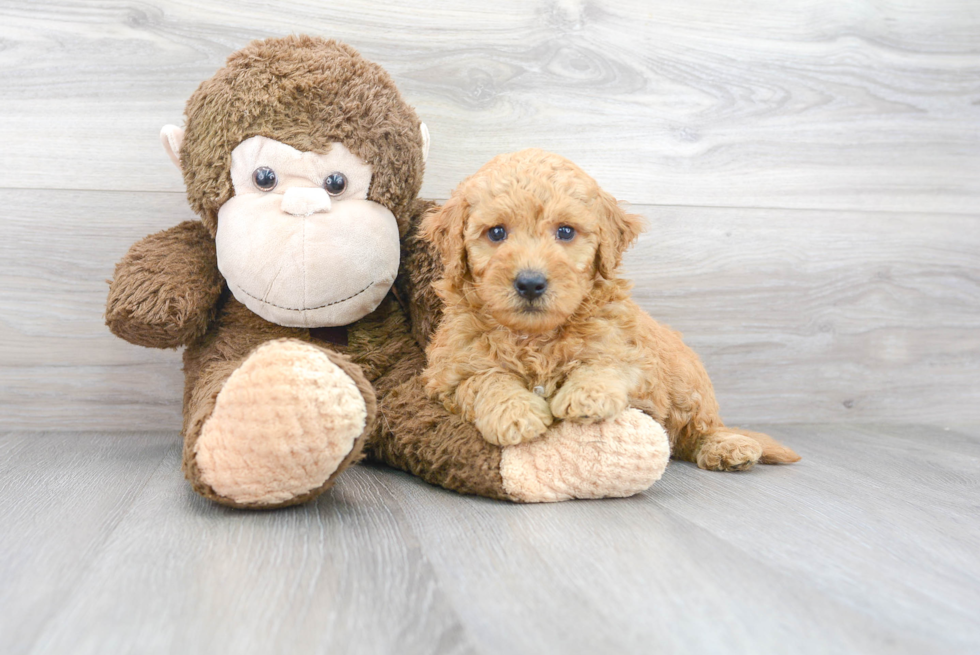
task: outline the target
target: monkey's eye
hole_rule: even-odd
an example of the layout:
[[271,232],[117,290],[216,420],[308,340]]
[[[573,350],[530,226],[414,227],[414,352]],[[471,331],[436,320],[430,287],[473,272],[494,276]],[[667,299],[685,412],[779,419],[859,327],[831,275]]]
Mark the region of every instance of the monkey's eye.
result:
[[336,196],[342,194],[347,187],[347,180],[346,176],[339,172],[334,172],[325,179],[323,183],[323,188],[332,196]]
[[561,241],[571,241],[575,236],[576,232],[574,228],[567,225],[563,225],[558,227],[556,231],[556,238]]
[[263,191],[270,191],[276,187],[278,180],[275,171],[268,167],[263,166],[258,168],[254,171],[252,176],[253,182],[257,188]]
[[507,235],[507,231],[505,227],[499,225],[490,228],[487,232],[488,239],[492,242],[500,242],[506,239]]

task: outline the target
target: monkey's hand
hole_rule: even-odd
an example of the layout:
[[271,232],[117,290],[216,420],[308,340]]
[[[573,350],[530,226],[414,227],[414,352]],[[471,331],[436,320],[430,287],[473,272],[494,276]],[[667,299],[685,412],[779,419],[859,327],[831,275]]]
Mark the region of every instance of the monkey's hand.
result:
[[136,345],[159,348],[174,348],[191,342],[205,333],[214,317],[216,305],[224,287],[224,281],[218,270],[214,240],[200,221],[186,221],[174,227],[149,236],[134,244],[116,266],[107,301],[106,324],[114,334]]

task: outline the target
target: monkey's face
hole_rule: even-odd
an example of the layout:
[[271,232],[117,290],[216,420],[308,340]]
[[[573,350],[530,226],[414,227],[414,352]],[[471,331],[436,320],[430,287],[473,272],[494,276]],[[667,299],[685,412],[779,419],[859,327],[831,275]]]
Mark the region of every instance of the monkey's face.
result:
[[386,207],[367,199],[373,169],[341,144],[335,142],[325,154],[302,152],[280,142],[261,136],[254,136],[241,142],[232,152],[231,173],[235,195],[219,209],[216,239],[218,266],[235,298],[266,320],[283,326],[310,327],[346,325],[364,317],[378,306],[394,282],[399,267],[400,247],[397,219]]

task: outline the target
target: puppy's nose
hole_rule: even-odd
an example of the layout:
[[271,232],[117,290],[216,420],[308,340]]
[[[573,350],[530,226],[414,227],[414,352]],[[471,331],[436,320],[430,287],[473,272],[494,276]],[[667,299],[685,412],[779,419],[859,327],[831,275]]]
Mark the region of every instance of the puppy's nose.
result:
[[547,288],[547,278],[540,271],[526,270],[518,273],[514,281],[514,286],[520,296],[527,300],[531,301],[541,296]]
[[281,203],[281,208],[283,212],[296,216],[308,216],[316,213],[331,211],[331,201],[327,191],[322,188],[315,188],[295,187],[287,190],[284,194]]

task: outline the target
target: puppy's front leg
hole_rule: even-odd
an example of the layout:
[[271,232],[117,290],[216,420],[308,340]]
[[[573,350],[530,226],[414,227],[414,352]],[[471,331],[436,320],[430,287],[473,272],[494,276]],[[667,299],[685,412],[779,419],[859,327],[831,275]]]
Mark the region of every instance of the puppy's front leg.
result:
[[602,421],[620,413],[628,407],[630,390],[635,388],[638,371],[629,366],[596,366],[586,365],[574,370],[551,400],[550,406],[552,414],[556,418],[588,422]]
[[488,442],[501,446],[508,446],[535,439],[543,435],[554,420],[545,399],[527,390],[516,377],[503,372],[491,372],[470,377],[459,384],[456,391],[456,400],[464,416],[474,424]]

